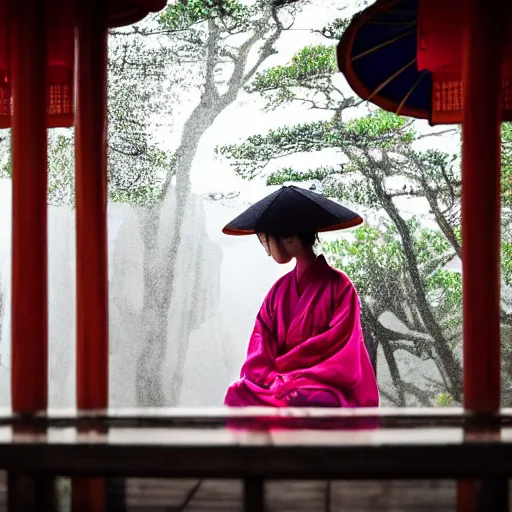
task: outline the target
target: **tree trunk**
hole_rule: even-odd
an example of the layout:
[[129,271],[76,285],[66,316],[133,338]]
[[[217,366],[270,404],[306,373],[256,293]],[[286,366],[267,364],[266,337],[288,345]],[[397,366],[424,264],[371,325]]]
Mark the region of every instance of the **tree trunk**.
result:
[[396,361],[393,348],[388,340],[382,340],[380,344],[381,344],[386,362],[388,366],[393,384],[396,390],[397,394],[397,405],[400,407],[404,407],[407,405],[401,377],[398,365]]
[[159,206],[142,212],[141,219],[141,227],[144,250],[144,287],[143,306],[140,321],[142,332],[143,346],[138,361],[136,372],[136,398],[138,407],[161,407],[165,405],[166,401],[162,383],[161,369],[166,348],[167,336],[167,312],[169,307],[171,295],[169,288],[160,282],[168,277],[160,274],[158,266],[158,252],[157,241],[159,222]]
[[[174,280],[177,271],[176,263],[181,240],[181,233],[184,216],[190,192],[190,172],[202,136],[213,123],[221,111],[214,102],[209,109],[206,105],[206,100],[202,99],[185,124],[180,145],[176,153],[176,202],[172,227],[169,233],[171,240],[168,246],[168,254],[164,259],[159,255],[156,243],[161,222],[161,203],[143,214],[142,226],[144,247],[144,304],[141,316],[141,322],[143,326],[143,347],[138,360],[136,381],[137,391],[137,405],[141,407],[153,407],[174,406],[178,404],[183,373],[183,366],[187,348],[179,347],[180,356],[177,362],[176,374],[172,376],[174,383],[172,396],[166,397],[163,390],[162,377],[162,366],[166,356],[168,324],[167,316],[173,292]],[[189,330],[183,332],[179,343],[188,343]]]
[[[409,229],[407,224],[401,216],[391,198],[386,195],[380,178],[372,174],[369,177],[372,181],[380,203],[395,225],[401,239],[408,270],[414,287],[415,299],[420,315],[425,327],[432,337],[435,351],[442,362],[443,373],[450,384],[449,392],[459,402],[462,391],[462,371],[442,331],[431,310],[427,300],[423,282],[418,269],[418,264]],[[369,170],[365,169],[365,173],[367,176]],[[367,157],[372,161],[371,157]]]
[[[215,68],[219,61],[219,44],[221,40],[221,31],[214,20],[208,20],[208,38],[206,50],[206,70],[204,90],[199,103],[194,109],[184,125],[179,146],[175,154],[174,171],[168,173],[162,201],[169,190],[172,177],[176,176],[176,203],[174,221],[170,234],[171,240],[168,257],[159,259],[155,244],[160,223],[160,206],[155,207],[151,213],[152,217],[143,227],[144,251],[145,255],[144,264],[144,304],[141,321],[145,327],[144,344],[138,361],[137,378],[137,402],[140,407],[151,406],[178,405],[181,383],[183,379],[183,367],[187,349],[180,346],[176,374],[172,377],[175,384],[173,396],[166,399],[163,391],[162,378],[162,365],[166,356],[168,323],[167,315],[173,291],[177,257],[180,245],[183,220],[190,192],[190,173],[202,136],[224,110],[235,101],[244,84],[251,78],[265,59],[272,54],[274,44],[283,29],[278,26],[264,43],[256,63],[247,73],[245,70],[250,52],[265,34],[265,29],[259,29],[240,46],[226,92],[219,94],[215,82]],[[189,329],[186,329],[178,343],[188,343]],[[273,19],[270,10],[265,21]]]

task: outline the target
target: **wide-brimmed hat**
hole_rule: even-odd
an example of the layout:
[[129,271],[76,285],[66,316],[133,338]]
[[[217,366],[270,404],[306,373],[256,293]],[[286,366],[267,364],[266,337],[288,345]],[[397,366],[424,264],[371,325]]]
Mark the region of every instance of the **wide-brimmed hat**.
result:
[[256,203],[226,225],[223,229],[223,233],[236,236],[250,235],[258,233],[277,234],[298,234],[333,231],[353,227],[363,223],[363,219],[356,213],[343,206],[316,193],[294,186],[285,186]]

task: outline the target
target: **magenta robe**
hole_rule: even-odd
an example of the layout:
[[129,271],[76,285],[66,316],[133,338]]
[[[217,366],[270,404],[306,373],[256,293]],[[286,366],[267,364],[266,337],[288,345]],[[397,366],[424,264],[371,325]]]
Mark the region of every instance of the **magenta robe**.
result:
[[319,256],[314,264],[301,277],[301,294],[295,269],[278,280],[268,294],[260,310],[250,339],[246,361],[242,366],[240,378],[229,387],[225,399],[225,406],[300,406],[373,407],[379,405],[379,395],[375,375],[364,343],[360,319],[360,304],[356,290],[346,275],[329,266],[323,256]]

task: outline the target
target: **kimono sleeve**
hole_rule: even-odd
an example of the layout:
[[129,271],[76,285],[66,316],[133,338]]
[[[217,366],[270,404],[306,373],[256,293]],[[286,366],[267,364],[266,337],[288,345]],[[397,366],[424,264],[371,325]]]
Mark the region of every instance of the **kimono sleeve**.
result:
[[267,295],[258,313],[255,323],[249,342],[246,359],[241,369],[240,378],[246,378],[263,387],[269,386],[275,377],[275,360],[277,352],[277,342],[274,332],[273,309],[274,295],[275,285]]
[[317,382],[325,382],[340,388],[349,389],[357,385],[362,377],[362,360],[365,350],[360,320],[360,309],[359,298],[355,289],[350,281],[345,276],[341,276],[334,292],[334,306],[331,319],[326,330],[306,340],[277,360],[278,369],[282,372],[290,372],[310,378]]

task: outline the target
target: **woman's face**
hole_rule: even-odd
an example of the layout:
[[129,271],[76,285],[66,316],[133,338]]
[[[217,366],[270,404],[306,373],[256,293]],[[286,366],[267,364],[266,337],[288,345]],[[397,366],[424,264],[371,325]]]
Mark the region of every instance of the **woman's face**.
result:
[[271,235],[262,234],[258,234],[258,238],[265,249],[268,255],[272,257],[278,264],[286,264],[290,262],[293,256],[290,252],[287,247],[287,240],[280,237],[275,237]]

